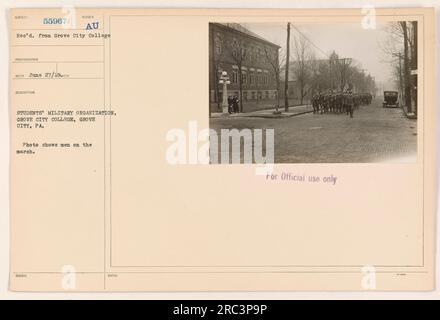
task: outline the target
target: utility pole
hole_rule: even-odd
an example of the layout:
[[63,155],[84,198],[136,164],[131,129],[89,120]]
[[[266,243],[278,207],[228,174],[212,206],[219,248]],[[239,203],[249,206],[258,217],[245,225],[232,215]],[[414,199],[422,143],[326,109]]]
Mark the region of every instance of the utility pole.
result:
[[287,25],[287,31],[286,50],[286,61],[285,80],[284,96],[285,102],[285,110],[287,113],[289,109],[288,100],[288,90],[289,70],[289,66],[290,46],[290,22],[288,22]]
[[399,86],[400,94],[400,102],[402,107],[404,106],[404,102],[403,98],[404,94],[404,84],[402,72],[402,58],[403,58],[401,53],[398,53],[399,63],[399,80],[400,88]]
[[413,110],[416,116],[418,111],[417,104],[417,89],[418,67],[417,58],[418,43],[417,34],[418,30],[417,21],[413,21],[412,24],[412,35],[413,39],[412,43],[413,43],[412,49],[411,60],[411,76],[412,92],[411,96],[413,101]]

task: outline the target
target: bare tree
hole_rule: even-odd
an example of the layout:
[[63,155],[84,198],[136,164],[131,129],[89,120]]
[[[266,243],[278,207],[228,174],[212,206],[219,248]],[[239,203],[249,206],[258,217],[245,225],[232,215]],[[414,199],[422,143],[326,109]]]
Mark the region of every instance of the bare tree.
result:
[[349,78],[351,73],[351,69],[350,67],[352,62],[352,58],[339,58],[337,62],[337,68],[339,72],[340,86],[340,90],[342,91],[348,83]]
[[230,52],[233,60],[237,66],[238,68],[238,74],[239,94],[240,112],[243,112],[243,96],[242,91],[243,79],[242,75],[243,73],[242,66],[243,68],[243,63],[246,59],[247,51],[247,44],[243,40],[234,38],[230,44],[231,48]]
[[309,68],[311,61],[313,58],[312,52],[307,39],[301,36],[294,36],[294,53],[295,62],[292,67],[293,71],[297,80],[299,86],[300,96],[300,102],[301,106],[307,93],[306,86],[308,81],[310,77],[310,72]]
[[327,88],[331,87],[330,72],[330,68],[329,64],[327,60],[319,60],[313,57],[312,58],[310,64],[310,71],[311,75],[310,82],[310,90],[313,94]]
[[220,111],[221,105],[219,98],[219,81],[220,63],[223,59],[225,50],[224,49],[224,39],[219,35],[211,34],[212,47],[212,51],[211,55],[212,59],[212,66],[213,70],[212,71],[214,79],[214,96],[215,94],[214,100],[217,104],[217,107]]
[[286,59],[285,74],[284,93],[284,104],[286,113],[289,109],[288,92],[289,74],[289,70],[290,50],[290,29],[291,25],[289,21],[287,24],[287,30],[286,49]]
[[415,65],[415,59],[417,59],[417,55],[415,54],[416,38],[415,34],[418,28],[410,27],[406,21],[400,21],[398,22],[392,22],[387,25],[385,29],[389,36],[385,43],[381,45],[383,53],[391,58],[391,63],[399,70],[394,73],[399,83],[399,90],[403,98],[404,104],[409,112],[412,110],[412,103],[414,92],[412,92],[411,73],[411,65]]
[[282,70],[282,68],[285,63],[286,59],[286,55],[282,53],[282,48],[277,51],[271,50],[267,47],[264,47],[264,51],[266,60],[268,64],[271,68],[271,76],[273,77],[276,84],[277,100],[275,108],[277,113],[279,113],[280,95],[280,81]]

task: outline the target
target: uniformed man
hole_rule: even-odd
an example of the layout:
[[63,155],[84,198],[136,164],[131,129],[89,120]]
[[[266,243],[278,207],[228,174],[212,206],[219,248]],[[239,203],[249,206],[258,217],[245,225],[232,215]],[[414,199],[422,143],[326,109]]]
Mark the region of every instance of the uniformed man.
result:
[[316,113],[318,110],[318,92],[314,94],[312,101],[313,113]]
[[349,90],[346,97],[346,103],[347,115],[350,114],[350,118],[353,118],[354,104],[354,100],[353,93]]
[[340,112],[341,114],[344,113],[344,100],[343,91],[341,90],[339,94],[339,98]]

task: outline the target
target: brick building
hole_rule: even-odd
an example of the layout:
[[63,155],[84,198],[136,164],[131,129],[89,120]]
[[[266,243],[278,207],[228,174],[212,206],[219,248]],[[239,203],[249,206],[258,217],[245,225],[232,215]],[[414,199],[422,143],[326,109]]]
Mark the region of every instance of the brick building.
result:
[[219,85],[219,78],[222,72],[226,71],[230,81],[230,85],[228,85],[228,95],[235,95],[240,98],[240,83],[241,81],[243,112],[272,107],[275,105],[277,97],[277,79],[279,79],[278,60],[278,56],[279,46],[263,38],[247,29],[242,25],[235,23],[209,23],[209,79],[210,101],[211,111],[217,112],[221,110],[222,96],[222,85]]

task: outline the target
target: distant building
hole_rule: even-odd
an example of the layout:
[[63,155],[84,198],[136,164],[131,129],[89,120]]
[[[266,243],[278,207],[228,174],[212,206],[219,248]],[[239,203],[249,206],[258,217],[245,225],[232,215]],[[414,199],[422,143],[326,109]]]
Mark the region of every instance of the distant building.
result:
[[243,111],[247,111],[265,108],[270,106],[273,107],[277,96],[277,76],[275,65],[278,66],[278,56],[279,46],[252,32],[240,24],[234,23],[209,23],[209,79],[210,103],[212,111],[219,111],[222,101],[222,85],[219,85],[219,77],[223,71],[226,71],[231,83],[228,86],[228,95],[235,95],[239,98],[240,78],[241,76]]

